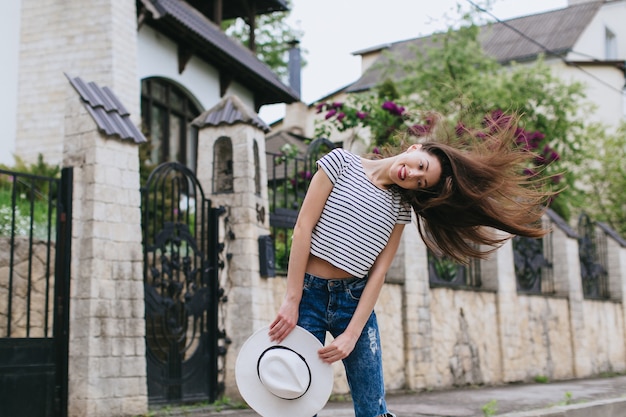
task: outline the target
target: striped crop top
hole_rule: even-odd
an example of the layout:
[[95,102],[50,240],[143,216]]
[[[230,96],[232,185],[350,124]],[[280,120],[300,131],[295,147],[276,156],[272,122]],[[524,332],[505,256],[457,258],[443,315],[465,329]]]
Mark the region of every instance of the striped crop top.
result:
[[332,190],[327,200],[319,220],[312,233],[311,254],[324,260],[356,277],[365,277],[376,259],[387,243],[396,223],[406,224],[411,222],[410,206],[402,202],[398,191],[394,189],[384,190],[377,187],[367,178],[360,157],[340,148],[332,151],[317,161],[318,167],[323,169],[333,184]]

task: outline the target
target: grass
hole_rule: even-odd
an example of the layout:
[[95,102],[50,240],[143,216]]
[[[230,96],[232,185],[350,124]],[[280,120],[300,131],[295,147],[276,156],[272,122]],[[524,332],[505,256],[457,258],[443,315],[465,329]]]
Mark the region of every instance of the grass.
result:
[[481,407],[482,412],[485,417],[489,417],[494,416],[497,411],[497,400],[492,400],[487,403]]
[[12,190],[0,183],[0,236],[10,236],[13,229],[16,236],[29,236],[32,222],[33,234],[35,238],[44,239],[48,239],[48,225],[51,224],[51,237],[54,238],[55,232],[54,223],[55,225],[56,208],[54,205],[50,208],[47,201],[40,198],[35,198],[31,200],[25,192],[15,196],[15,206],[13,202]]

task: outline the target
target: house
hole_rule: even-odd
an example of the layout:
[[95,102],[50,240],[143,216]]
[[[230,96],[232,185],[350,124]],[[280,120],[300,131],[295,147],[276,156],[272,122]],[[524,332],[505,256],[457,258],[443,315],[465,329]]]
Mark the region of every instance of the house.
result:
[[[63,129],[64,87],[68,83],[64,73],[111,87],[130,111],[137,126],[142,125],[151,142],[151,163],[174,160],[192,165],[196,139],[194,131],[185,127],[203,111],[214,106],[225,95],[236,95],[257,112],[265,104],[298,102],[300,93],[287,85],[253,54],[254,36],[248,46],[242,45],[225,34],[220,27],[222,20],[240,17],[253,21],[250,16],[288,10],[284,0],[222,1],[137,0],[124,7],[114,3],[101,9],[87,0],[64,5],[23,0],[14,22],[20,22],[18,71],[14,78],[2,79],[7,92],[17,84],[17,96],[7,117],[14,117],[17,121],[15,132],[10,132],[3,145],[27,162],[34,162],[40,152],[47,163],[56,164],[61,163]],[[115,30],[107,17],[124,18],[132,14],[133,26]],[[115,67],[126,67],[131,75],[127,81],[116,77]],[[114,59],[112,50],[120,51]]]
[[[542,54],[557,76],[567,82],[580,82],[586,85],[586,98],[596,106],[596,112],[588,117],[592,120],[616,127],[626,116],[625,64],[626,52],[626,2],[622,0],[598,1],[584,1],[570,1],[568,7],[481,26],[479,38],[486,53],[505,65],[515,62],[519,64],[533,64]],[[347,95],[368,91],[383,81],[383,69],[390,56],[401,61],[415,58],[414,49],[432,44],[432,35],[375,46],[353,52],[361,58],[361,76],[349,85],[320,98],[318,102],[344,101]],[[312,137],[314,133],[314,122],[318,117],[314,102],[309,106],[308,117],[301,121],[300,128],[305,136]],[[298,106],[287,106],[286,118],[273,124],[273,130],[289,129],[285,120],[291,120],[290,109]],[[349,134],[344,132],[330,139],[337,142],[343,142],[349,139]]]
[[[227,337],[208,325],[208,300],[208,284],[217,286],[219,231],[208,223],[224,212],[221,202],[205,198],[197,170],[196,161],[207,178],[207,167],[214,164],[212,140],[219,139],[230,159],[217,160],[231,171],[229,189],[220,196],[231,213],[231,235],[238,238],[228,250],[245,245],[234,258],[259,273],[258,251],[248,249],[259,233],[267,234],[265,211],[267,192],[261,193],[261,177],[266,184],[264,169],[264,135],[268,128],[256,113],[266,104],[298,102],[299,90],[286,84],[253,54],[254,36],[246,47],[226,36],[219,26],[223,19],[242,17],[252,22],[255,15],[287,10],[284,0],[223,1],[177,0],[83,0],[68,2],[22,0],[15,20],[19,22],[19,58],[15,78],[2,79],[3,87],[16,85],[17,95],[9,107],[16,121],[14,152],[27,163],[35,162],[41,153],[46,163],[64,166],[65,178],[51,180],[65,183],[75,193],[63,205],[56,200],[62,192],[43,197],[52,212],[49,239],[35,242],[48,250],[68,247],[66,275],[49,263],[40,270],[54,277],[55,288],[66,282],[67,293],[46,294],[45,301],[7,313],[18,318],[32,313],[46,318],[57,312],[55,332],[29,333],[30,321],[19,330],[0,327],[0,341],[10,346],[21,346],[22,336],[48,351],[49,365],[35,364],[43,374],[21,372],[29,364],[12,365],[13,356],[0,354],[0,384],[7,384],[6,367],[17,368],[22,382],[10,385],[16,390],[3,393],[2,402],[10,414],[24,406],[24,397],[38,410],[25,410],[28,415],[144,415],[149,403],[214,400],[224,389],[217,380],[225,374],[217,369],[218,343]],[[203,267],[188,268],[176,276],[193,275],[181,288],[195,279],[196,310],[187,305],[178,316],[170,313],[190,299],[165,290],[163,285],[144,281],[143,265],[156,258],[162,267],[164,256],[146,255],[149,242],[143,234],[142,188],[138,145],[149,141],[149,163],[185,171],[181,193],[174,194],[167,214],[198,209],[199,215],[187,216],[200,229],[184,247],[198,250],[191,257]],[[5,256],[0,272],[0,293],[12,287],[13,257]],[[191,321],[193,329],[172,343],[164,333],[186,329]],[[3,186],[16,183],[17,172],[2,172]],[[0,236],[10,255],[21,247]],[[175,222],[161,221],[152,231],[157,234]],[[30,396],[33,380],[42,387],[36,399]],[[175,233],[188,231],[178,217]],[[23,350],[17,354],[36,362],[38,358]],[[54,227],[69,232],[57,241]],[[150,322],[150,308],[156,306],[156,319]],[[254,181],[248,181],[248,170],[255,174]],[[247,215],[252,210],[260,211],[257,217]],[[180,376],[191,368],[191,377]],[[240,272],[251,280],[253,273]],[[31,274],[23,282],[32,282]]]

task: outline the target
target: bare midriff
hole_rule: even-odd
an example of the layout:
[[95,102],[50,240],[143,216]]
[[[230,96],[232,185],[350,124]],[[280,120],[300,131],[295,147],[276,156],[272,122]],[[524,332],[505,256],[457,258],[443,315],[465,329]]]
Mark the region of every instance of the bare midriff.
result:
[[328,262],[324,260],[313,255],[309,255],[309,256],[306,268],[306,272],[317,277],[325,279],[339,279],[354,278],[349,273],[341,269],[334,266]]

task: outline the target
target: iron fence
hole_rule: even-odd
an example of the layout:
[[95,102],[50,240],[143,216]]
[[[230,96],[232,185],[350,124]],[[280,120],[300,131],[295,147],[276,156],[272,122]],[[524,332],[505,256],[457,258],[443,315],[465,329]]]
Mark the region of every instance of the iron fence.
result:
[[290,250],[291,238],[299,210],[311,180],[317,169],[316,161],[327,152],[335,147],[335,144],[323,138],[314,141],[309,145],[304,155],[290,155],[283,153],[267,153],[268,163],[268,185],[270,205],[270,224],[275,253],[275,272],[279,275],[286,275]]
[[578,223],[578,234],[579,254],[583,292],[585,298],[592,299],[609,299],[607,247],[606,235],[601,233],[598,229],[596,223],[592,221],[588,215],[584,213],[580,215]]

